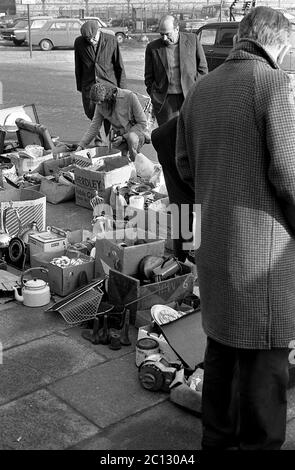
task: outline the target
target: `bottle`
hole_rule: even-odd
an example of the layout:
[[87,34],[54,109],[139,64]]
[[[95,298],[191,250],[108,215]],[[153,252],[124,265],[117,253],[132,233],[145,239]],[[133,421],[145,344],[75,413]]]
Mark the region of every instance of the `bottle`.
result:
[[123,326],[121,330],[120,337],[120,343],[125,346],[130,345],[131,345],[131,342],[129,338],[129,332],[130,314],[130,310],[128,309],[126,309]]
[[88,151],[86,154],[89,160],[90,160],[90,164],[92,165],[93,163],[91,153]]
[[39,232],[38,228],[37,223],[36,221],[33,221],[29,227],[26,227],[22,233],[18,235],[26,245],[29,241],[29,236],[34,233]]
[[109,334],[107,322],[108,316],[105,314],[103,318],[103,327],[101,331],[99,333],[99,343],[104,345],[108,344],[109,340]]

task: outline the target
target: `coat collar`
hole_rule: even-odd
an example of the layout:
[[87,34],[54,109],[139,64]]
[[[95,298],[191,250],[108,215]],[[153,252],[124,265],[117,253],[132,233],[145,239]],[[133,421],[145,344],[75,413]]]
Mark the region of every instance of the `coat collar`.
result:
[[258,60],[263,62],[267,62],[272,68],[279,69],[279,66],[260,43],[254,40],[241,38],[238,42],[234,47],[229,55],[225,61],[236,60]]
[[[159,47],[157,50],[164,67],[166,71],[168,70],[168,66],[166,48],[167,46],[162,42],[164,41],[160,40],[161,42]],[[179,32],[179,40],[178,42],[180,51],[185,50],[188,40],[187,36],[181,32]],[[180,61],[181,59],[182,54],[180,52]]]
[[93,62],[96,62],[96,50],[98,54],[100,50],[105,47],[106,39],[105,34],[102,32],[100,32],[100,35],[98,45],[98,52],[96,46],[95,48],[84,39],[86,38],[83,38],[86,44],[85,51],[86,53]]

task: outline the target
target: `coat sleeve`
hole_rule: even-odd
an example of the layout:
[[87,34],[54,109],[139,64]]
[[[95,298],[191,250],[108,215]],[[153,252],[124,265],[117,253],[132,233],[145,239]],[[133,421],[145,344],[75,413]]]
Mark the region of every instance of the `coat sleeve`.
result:
[[185,125],[184,117],[183,108],[182,108],[179,116],[177,125],[176,148],[176,155],[175,160],[177,169],[180,177],[183,182],[189,186],[192,191],[194,191],[194,180],[193,169],[191,168],[188,154],[187,139]]
[[76,40],[74,44],[74,50],[75,68],[76,86],[78,91],[82,92],[82,63],[80,57],[79,50],[79,46],[77,40]]
[[207,62],[204,51],[202,45],[199,40],[196,34],[196,56],[197,70],[198,74],[203,75],[207,74],[208,72],[208,67]]
[[[293,84],[291,79],[288,75],[281,71],[277,71],[267,78],[267,99],[265,100],[264,115],[262,116],[263,130],[265,131],[266,143],[269,156],[268,177],[274,189],[283,212],[294,233],[295,233],[295,93]],[[262,108],[261,101],[258,110]]]
[[117,83],[118,88],[126,89],[127,87],[126,75],[123,61],[121,53],[117,39],[115,38],[116,43],[115,46],[113,54],[113,62],[114,72],[116,77]]
[[134,131],[138,131],[142,133],[148,137],[149,133],[147,129],[147,119],[142,107],[137,97],[133,92],[130,96],[129,107],[130,105],[130,114],[133,118],[131,119],[134,123],[128,132]]
[[145,67],[144,76],[146,88],[148,95],[152,95],[151,94],[152,85],[154,81],[154,76],[153,59],[150,45],[147,45],[145,53]]
[[101,127],[104,118],[102,114],[100,113],[99,108],[96,104],[95,112],[91,123],[89,128],[83,136],[78,145],[84,148],[94,139]]

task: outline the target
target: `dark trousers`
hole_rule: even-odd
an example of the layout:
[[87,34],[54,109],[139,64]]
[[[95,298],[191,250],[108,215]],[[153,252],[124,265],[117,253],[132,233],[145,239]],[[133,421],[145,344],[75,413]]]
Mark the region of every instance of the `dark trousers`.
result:
[[167,95],[163,104],[161,108],[160,112],[156,113],[155,112],[158,125],[160,126],[168,121],[174,117],[178,116],[179,112],[184,100],[184,96],[181,92],[181,94],[167,94]]
[[279,450],[285,439],[287,401],[286,394],[289,376],[288,361],[289,348],[276,348],[269,350],[255,350],[231,348],[208,338],[204,364],[204,381],[202,395],[202,409],[203,431],[202,446],[204,450],[217,449],[224,449],[235,446],[242,450]]

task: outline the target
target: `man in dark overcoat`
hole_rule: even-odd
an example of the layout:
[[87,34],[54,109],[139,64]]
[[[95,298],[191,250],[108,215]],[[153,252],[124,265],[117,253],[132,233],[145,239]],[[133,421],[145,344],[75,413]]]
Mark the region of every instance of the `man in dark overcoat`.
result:
[[159,31],[161,38],[155,40],[147,45],[145,55],[145,73],[144,71],[146,89],[151,98],[156,118],[159,125],[163,124],[173,117],[178,115],[182,104],[189,90],[199,77],[208,73],[207,63],[203,48],[195,33],[180,32],[177,19],[170,15],[166,15],[160,19],[159,27]]
[[82,101],[85,114],[91,121],[94,115],[95,105],[90,99],[90,89],[95,82],[110,84],[120,88],[127,88],[125,71],[123,62],[117,39],[114,35],[100,31],[96,20],[91,20],[84,23],[81,28],[81,36],[77,37],[74,44],[75,68],[75,73],[77,90],[82,93]]
[[[199,279],[203,327],[208,338],[204,364],[204,377],[202,411],[203,423],[203,436],[202,445],[204,449],[238,447],[242,449],[280,449],[285,439],[286,420],[289,344],[295,337],[295,112],[294,90],[291,79],[279,66],[289,46],[291,25],[281,12],[265,7],[257,7],[241,20],[236,44],[225,62],[198,82],[189,93],[179,116],[176,163],[182,179],[195,191],[195,202],[201,205],[201,245],[195,256]],[[237,387],[236,408],[239,419],[239,428],[235,427],[228,416],[234,370]]]

